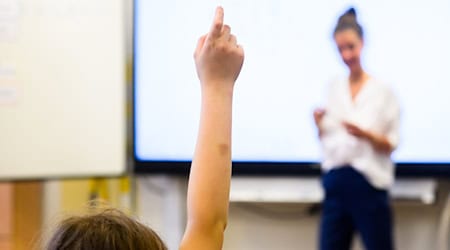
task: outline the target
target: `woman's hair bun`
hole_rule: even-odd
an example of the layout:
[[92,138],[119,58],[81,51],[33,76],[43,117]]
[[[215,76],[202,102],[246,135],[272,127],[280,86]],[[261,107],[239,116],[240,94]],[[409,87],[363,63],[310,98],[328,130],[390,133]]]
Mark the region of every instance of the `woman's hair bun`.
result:
[[345,23],[355,23],[357,24],[356,12],[355,8],[351,7],[346,11],[346,12],[339,17],[338,24]]
[[345,15],[351,15],[356,17],[356,11],[354,7],[350,7],[344,14]]

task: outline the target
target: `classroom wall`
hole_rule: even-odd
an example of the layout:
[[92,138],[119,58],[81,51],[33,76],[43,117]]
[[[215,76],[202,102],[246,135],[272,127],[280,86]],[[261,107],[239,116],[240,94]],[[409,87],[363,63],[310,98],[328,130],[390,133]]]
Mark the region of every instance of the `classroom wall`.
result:
[[[235,202],[230,204],[229,219],[224,246],[223,250],[236,250],[240,249],[251,250],[292,250],[296,249],[313,250],[317,249],[316,239],[319,220],[319,214],[308,214],[312,204],[290,203],[249,203]],[[168,244],[170,249],[176,249],[177,243],[181,237],[185,222],[186,178],[182,177],[154,176],[141,177],[137,179],[138,214],[142,221],[156,229]],[[395,227],[395,237],[398,250],[438,250],[437,235],[443,208],[450,191],[450,182],[441,180],[438,184],[438,191],[435,203],[426,205],[417,200],[403,201],[395,200],[394,205]],[[362,250],[361,244],[356,238],[353,250]]]

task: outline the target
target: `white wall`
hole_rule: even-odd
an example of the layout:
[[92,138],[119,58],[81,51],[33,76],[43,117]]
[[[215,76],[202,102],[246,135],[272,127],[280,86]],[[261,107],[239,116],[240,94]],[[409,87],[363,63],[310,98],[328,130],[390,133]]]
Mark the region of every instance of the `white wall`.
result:
[[[308,215],[307,211],[311,204],[289,203],[256,203],[234,202],[230,205],[229,221],[223,250],[281,250],[299,249],[308,250],[317,249],[316,240],[319,219],[319,215]],[[186,189],[187,182],[185,177],[150,176],[137,178],[138,196],[138,212],[141,219],[159,232],[169,245],[169,249],[175,249],[184,229]],[[437,249],[437,236],[441,213],[445,202],[448,197],[450,189],[450,181],[440,181],[438,187],[437,198],[435,204],[425,205],[417,201],[402,201],[398,200],[394,201],[395,233],[396,246],[398,250],[432,250]],[[357,239],[353,250],[362,249]]]

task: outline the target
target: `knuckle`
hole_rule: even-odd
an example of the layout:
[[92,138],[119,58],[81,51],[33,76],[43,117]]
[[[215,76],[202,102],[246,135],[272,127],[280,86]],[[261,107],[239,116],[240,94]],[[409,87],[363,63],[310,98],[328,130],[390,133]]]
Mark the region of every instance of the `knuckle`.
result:
[[215,30],[219,30],[219,32],[222,27],[222,23],[218,22],[217,22],[215,23],[214,24],[214,28]]

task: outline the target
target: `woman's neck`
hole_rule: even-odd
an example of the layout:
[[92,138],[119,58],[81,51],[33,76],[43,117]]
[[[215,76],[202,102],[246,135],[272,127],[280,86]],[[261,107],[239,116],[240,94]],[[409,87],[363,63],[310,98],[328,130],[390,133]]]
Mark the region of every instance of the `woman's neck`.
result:
[[364,82],[368,77],[367,73],[361,68],[357,69],[350,72],[349,80],[350,84],[359,84]]

